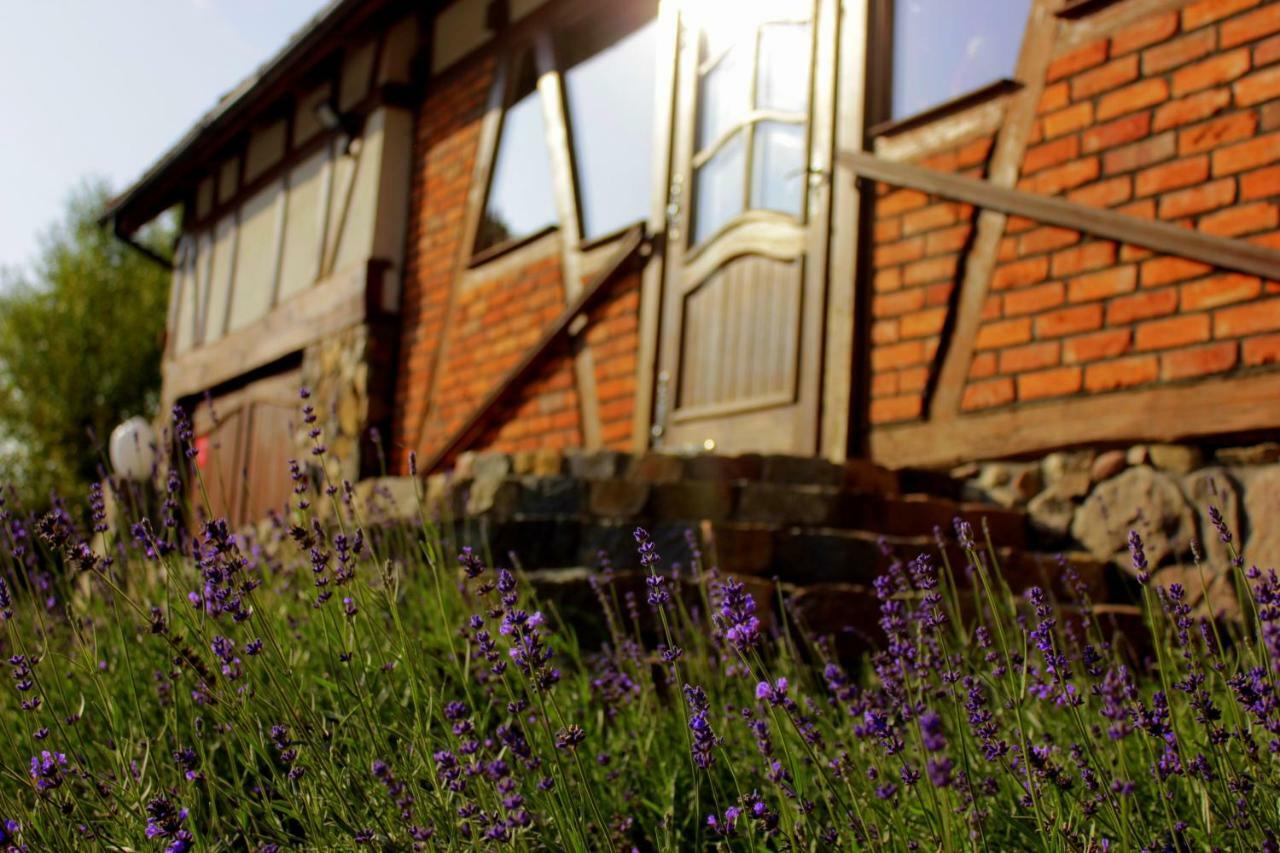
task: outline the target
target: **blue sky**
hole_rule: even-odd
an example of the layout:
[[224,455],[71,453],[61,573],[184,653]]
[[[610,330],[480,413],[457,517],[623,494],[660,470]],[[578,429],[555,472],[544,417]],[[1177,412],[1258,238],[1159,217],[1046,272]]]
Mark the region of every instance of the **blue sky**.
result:
[[291,34],[327,4],[327,0],[0,0],[0,267],[26,265],[37,252],[37,235],[60,217],[66,196],[86,175],[103,175],[117,191],[133,181],[222,95],[281,47]]

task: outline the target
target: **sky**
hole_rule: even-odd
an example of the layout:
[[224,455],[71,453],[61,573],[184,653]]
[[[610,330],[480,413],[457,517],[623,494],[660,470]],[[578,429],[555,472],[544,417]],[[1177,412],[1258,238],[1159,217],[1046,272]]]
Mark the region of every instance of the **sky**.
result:
[[60,218],[68,195],[86,176],[102,176],[118,192],[133,182],[225,93],[273,55],[301,25],[327,4],[327,0],[0,0],[0,268],[29,266],[38,249],[38,235]]

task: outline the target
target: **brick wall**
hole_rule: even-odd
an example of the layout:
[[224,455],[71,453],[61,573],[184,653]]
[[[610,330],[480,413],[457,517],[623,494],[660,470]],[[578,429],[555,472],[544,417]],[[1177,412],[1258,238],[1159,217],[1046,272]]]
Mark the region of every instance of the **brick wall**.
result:
[[[963,274],[963,261],[972,235],[974,208],[909,189],[897,189],[879,183],[875,203],[872,316],[870,353],[871,383],[870,419],[873,424],[912,419],[922,415],[923,401],[954,292]],[[981,178],[992,146],[992,137],[984,136],[921,160],[922,166]]]
[[[1053,59],[1022,167],[1019,188],[1280,248],[1280,3],[1252,0],[1209,0],[1150,16]],[[1239,371],[1280,361],[1280,282],[1214,270],[1202,264],[1011,217],[1002,240],[961,408],[975,410],[1080,394],[1092,394]]]
[[[458,262],[462,256],[468,196],[477,161],[481,126],[494,72],[492,58],[480,58],[432,87],[418,110],[395,413],[392,426],[395,466],[403,473],[409,449],[428,454],[441,445],[540,337],[544,328],[565,306],[565,293],[558,245],[548,244],[546,253],[517,268],[496,261],[503,271],[486,274],[484,265],[467,272],[464,284]],[[559,344],[546,356],[536,374],[496,408],[469,449],[513,452],[543,447],[567,447],[583,445],[580,398],[574,367],[574,346],[590,346],[593,357],[603,444],[629,450],[638,340],[639,275],[634,272],[611,285],[609,295],[592,312],[584,339]]]

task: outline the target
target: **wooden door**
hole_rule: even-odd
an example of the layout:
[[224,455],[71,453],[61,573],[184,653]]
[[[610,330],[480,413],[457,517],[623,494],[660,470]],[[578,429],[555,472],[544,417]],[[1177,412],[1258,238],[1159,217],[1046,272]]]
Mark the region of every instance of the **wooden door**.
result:
[[810,454],[817,452],[825,275],[828,233],[834,90],[835,0],[759,0],[737,4],[714,4],[685,0],[678,11],[679,48],[669,180],[659,362],[654,394],[654,443],[666,450],[758,451]]

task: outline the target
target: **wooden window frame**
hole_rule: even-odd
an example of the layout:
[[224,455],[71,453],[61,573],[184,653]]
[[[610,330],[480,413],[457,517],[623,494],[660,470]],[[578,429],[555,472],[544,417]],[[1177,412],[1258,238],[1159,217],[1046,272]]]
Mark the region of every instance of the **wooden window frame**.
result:
[[[757,109],[755,105],[758,83],[761,24],[755,26],[748,70],[751,76],[747,110],[741,120],[699,149],[696,141],[697,121],[701,108],[701,83],[703,76],[726,57],[728,50],[703,61],[699,45],[691,110],[692,119],[687,130],[695,139],[689,161],[689,220],[685,235],[686,259],[691,261],[728,232],[744,223],[765,221],[794,221],[803,226],[808,223],[809,191],[808,173],[812,143],[812,117],[817,80],[817,2],[808,1],[810,15],[807,19],[785,18],[770,20],[769,24],[805,23],[809,25],[810,45],[805,114],[800,122],[795,122],[793,114]],[[755,147],[755,130],[758,125],[770,121],[788,124],[798,124],[804,128],[803,153],[807,172],[802,176],[798,215],[750,206]],[[696,171],[715,157],[740,132],[745,133],[744,148],[743,209],[708,234],[696,238],[695,230],[698,205]]]
[[[871,4],[869,29],[872,35],[867,53],[868,69],[866,79],[880,81],[866,96],[867,140],[888,136],[934,122],[1021,89],[1023,84],[1015,72],[1012,77],[998,78],[969,91],[915,113],[898,118],[892,116],[893,71],[894,63],[894,8],[896,0],[874,0]],[[1092,3],[1097,0],[1075,0]]]
[[[463,268],[473,270],[544,239],[549,233],[560,232],[565,242],[580,253],[619,241],[637,225],[648,221],[647,211],[630,222],[595,237],[585,238],[577,156],[572,137],[573,118],[568,107],[563,60],[555,41],[556,30],[579,23],[597,11],[590,3],[574,3],[539,18],[503,41],[488,102],[486,124],[481,133],[480,152],[472,180],[474,191],[466,232],[467,258]],[[543,112],[545,136],[553,186],[553,200],[557,209],[556,223],[477,251],[474,246],[490,195],[496,161],[517,72],[516,64],[527,50],[532,53],[537,80],[536,89]],[[639,5],[654,14],[628,13],[628,34],[647,23],[658,20],[658,2]]]

